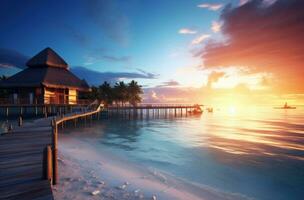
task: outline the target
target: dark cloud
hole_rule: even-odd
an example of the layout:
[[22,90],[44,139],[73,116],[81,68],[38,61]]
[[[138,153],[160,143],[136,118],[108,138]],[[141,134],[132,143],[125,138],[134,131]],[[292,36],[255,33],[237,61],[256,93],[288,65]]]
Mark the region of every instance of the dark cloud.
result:
[[154,79],[158,77],[159,75],[160,74],[151,73],[141,69],[137,68],[136,70],[142,73],[143,74],[144,74],[148,77],[150,78],[148,79]]
[[105,48],[100,47],[98,48],[94,48],[89,51],[88,56],[88,57],[92,58],[97,61],[99,60],[103,60],[111,62],[116,62],[120,63],[131,62],[132,58],[131,56],[118,56],[114,55],[111,53],[113,50]]
[[132,59],[131,58],[130,56],[120,56],[122,57],[116,56],[104,55],[100,57],[102,58],[102,59],[113,62],[128,62]]
[[71,70],[74,74],[83,79],[87,80],[88,83],[92,85],[98,85],[106,81],[111,82],[109,83],[114,83],[120,80],[121,79],[153,79],[157,78],[157,75],[143,71],[137,72],[100,72],[88,69],[89,68],[81,67],[72,67]]
[[26,56],[14,50],[8,49],[0,48],[0,68],[13,68],[11,67],[23,69],[27,66],[25,64],[29,58],[29,57]]
[[[223,43],[210,42],[200,54],[203,59],[205,67],[209,68],[221,66],[248,66],[252,72],[269,72],[275,74],[282,82],[279,84],[286,86],[286,89],[295,88],[299,89],[298,85],[303,83],[304,67],[303,68],[304,53],[304,39],[303,35],[304,29],[304,1],[298,0],[278,0],[274,3],[268,6],[261,0],[253,0],[239,7],[233,7],[229,5],[224,9],[221,15],[221,19],[223,22],[222,32],[229,39]],[[299,90],[303,91],[304,86]]]
[[179,84],[180,83],[174,80],[169,80],[171,81],[166,81],[162,83],[163,84],[156,86],[159,87],[173,87],[181,85]]

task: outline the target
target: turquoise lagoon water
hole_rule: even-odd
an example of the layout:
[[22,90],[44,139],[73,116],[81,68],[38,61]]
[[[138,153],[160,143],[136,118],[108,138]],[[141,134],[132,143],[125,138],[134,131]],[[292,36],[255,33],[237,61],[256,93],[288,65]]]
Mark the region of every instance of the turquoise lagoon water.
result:
[[161,170],[189,181],[209,186],[216,189],[232,193],[238,193],[256,199],[267,200],[273,199],[277,200],[286,199],[303,199],[304,195],[304,107],[299,107],[295,110],[279,110],[268,108],[237,109],[233,108],[223,109],[217,109],[212,113],[205,113],[200,116],[179,117],[139,119],[127,119],[111,118],[102,120],[88,129],[98,136],[97,139],[103,149],[107,149],[118,155],[145,166]]

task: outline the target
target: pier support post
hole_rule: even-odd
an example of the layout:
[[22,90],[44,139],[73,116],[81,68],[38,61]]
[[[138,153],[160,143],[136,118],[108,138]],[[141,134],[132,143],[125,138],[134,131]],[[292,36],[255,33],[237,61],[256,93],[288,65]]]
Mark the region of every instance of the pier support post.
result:
[[44,167],[43,169],[44,173],[43,175],[46,180],[50,181],[51,185],[53,181],[53,163],[52,158],[53,160],[52,155],[52,149],[50,145],[48,145],[45,149],[44,155],[44,159],[43,164],[44,162]]
[[58,176],[58,162],[57,158],[58,154],[58,131],[56,121],[54,118],[52,121],[52,133],[53,131],[52,137],[53,135],[52,140],[53,140],[52,142],[53,158],[53,185],[56,185],[58,182],[59,181]]
[[21,127],[23,123],[22,116],[19,116],[18,121],[18,126]]

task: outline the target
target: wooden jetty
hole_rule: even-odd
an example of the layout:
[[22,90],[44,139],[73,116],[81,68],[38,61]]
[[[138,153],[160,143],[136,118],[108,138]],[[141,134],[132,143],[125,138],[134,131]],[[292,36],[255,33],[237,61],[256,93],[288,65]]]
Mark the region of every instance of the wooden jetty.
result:
[[[58,138],[58,126],[69,121],[82,119],[86,122],[87,118],[93,119],[93,117],[98,118],[102,107],[98,104],[97,108],[87,110],[83,112],[79,112],[61,116],[57,118],[50,117],[37,120],[33,123],[25,124],[21,127],[19,127],[10,132],[0,136],[0,199],[13,200],[19,200],[33,199],[46,200],[53,199],[52,189],[51,185],[57,184],[59,180],[58,177],[58,161],[57,156],[58,148],[57,144]],[[19,120],[20,126],[23,122]]]
[[108,115],[115,115],[130,116],[128,117],[135,116],[143,117],[145,116],[149,117],[150,115],[154,116],[158,116],[162,115],[165,116],[172,115],[176,117],[179,116],[186,116],[194,110],[203,106],[205,105],[193,104],[139,104],[135,106],[125,105],[127,106],[109,106],[105,109],[108,113]]

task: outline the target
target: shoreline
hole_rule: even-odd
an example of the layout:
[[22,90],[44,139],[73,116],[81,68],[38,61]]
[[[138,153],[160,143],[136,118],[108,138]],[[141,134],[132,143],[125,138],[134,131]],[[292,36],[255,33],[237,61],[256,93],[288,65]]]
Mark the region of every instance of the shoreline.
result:
[[119,199],[123,200],[134,199],[160,199],[171,200],[175,199],[208,200],[229,199],[227,200],[249,199],[242,195],[219,191],[215,189],[186,181],[155,169],[151,169],[127,160],[127,158],[123,158],[104,150],[97,142],[92,139],[75,137],[73,134],[61,134],[59,141],[59,173],[60,180],[59,184],[53,187],[54,199],[71,199],[75,200],[86,199],[101,199],[110,200]]

